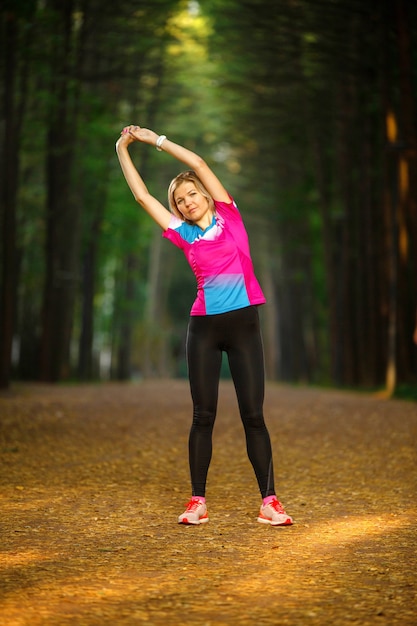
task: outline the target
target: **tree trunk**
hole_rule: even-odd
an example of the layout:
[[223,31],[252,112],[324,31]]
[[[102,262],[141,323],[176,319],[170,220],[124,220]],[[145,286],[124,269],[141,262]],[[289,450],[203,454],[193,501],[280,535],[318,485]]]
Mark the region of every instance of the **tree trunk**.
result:
[[397,40],[399,69],[400,99],[400,114],[402,134],[401,140],[402,148],[399,163],[399,201],[399,255],[400,273],[399,277],[398,344],[398,367],[401,378],[407,380],[412,372],[415,349],[411,340],[415,318],[417,302],[417,138],[416,115],[416,100],[413,88],[413,63],[411,39],[411,27],[412,21],[410,7],[404,0],[399,0],[396,4]]
[[0,325],[0,389],[9,387],[11,368],[11,356],[14,322],[16,248],[16,205],[18,158],[18,141],[16,137],[17,125],[16,121],[15,90],[17,39],[18,24],[16,16],[12,14],[6,14],[4,32],[5,38],[3,43],[4,51],[4,137],[1,164],[1,181],[2,185],[0,213],[2,220],[2,259]]
[[136,277],[138,266],[136,255],[130,252],[125,258],[124,285],[122,299],[125,306],[121,309],[122,317],[121,324],[119,330],[118,359],[117,357],[117,379],[122,381],[130,379],[132,374],[132,348],[133,326],[134,313],[133,308],[135,300],[135,293]]
[[147,295],[143,318],[145,334],[144,334],[142,350],[143,358],[142,363],[144,377],[156,376],[157,372],[158,355],[155,354],[155,350],[159,347],[157,339],[157,335],[161,335],[162,328],[161,313],[161,300],[162,296],[161,289],[162,267],[162,245],[163,243],[160,228],[155,226],[151,241],[149,252],[149,258],[147,284]]
[[280,312],[276,296],[273,267],[271,263],[272,258],[271,249],[270,233],[264,220],[258,220],[257,227],[252,230],[252,236],[253,242],[252,249],[257,249],[257,258],[260,270],[259,272],[260,282],[267,302],[265,306],[260,309],[262,323],[262,328],[264,340],[265,366],[266,378],[270,380],[276,380],[279,376],[281,368],[280,360],[281,350],[278,331],[279,327]]
[[[4,37],[2,45],[4,76],[2,112],[3,124],[3,143],[0,155],[0,210],[1,236],[0,246],[1,250],[0,307],[0,388],[8,388],[11,376],[11,357],[13,337],[17,312],[16,308],[18,276],[17,232],[17,201],[21,129],[27,100],[26,95],[28,81],[29,47],[32,29],[25,19],[31,22],[31,15],[34,8],[30,3],[25,7],[26,15],[22,17],[16,11],[2,12]],[[19,24],[24,24],[23,57],[19,72],[18,58],[19,44],[19,28]],[[20,79],[17,93],[17,78]]]
[[77,80],[77,69],[70,66],[71,58],[75,56],[72,27],[73,3],[69,0],[62,2],[55,1],[56,26],[57,30],[56,46],[53,51],[51,97],[51,107],[47,137],[47,199],[46,276],[44,289],[40,359],[40,380],[53,382],[68,377],[70,373],[69,357],[75,295],[78,282],[79,211],[79,205],[73,201],[72,184],[72,170],[75,145],[77,106],[79,84]]
[[93,342],[94,338],[94,301],[97,265],[97,254],[102,220],[103,202],[99,202],[93,222],[89,231],[89,238],[83,259],[82,269],[81,300],[81,329],[79,341],[78,366],[78,375],[81,380],[89,381],[95,376],[94,367]]

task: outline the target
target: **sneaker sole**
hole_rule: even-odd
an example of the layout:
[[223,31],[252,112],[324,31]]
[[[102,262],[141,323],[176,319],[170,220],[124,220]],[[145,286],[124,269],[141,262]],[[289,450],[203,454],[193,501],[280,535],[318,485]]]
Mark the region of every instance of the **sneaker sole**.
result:
[[282,522],[273,522],[273,521],[266,518],[258,517],[257,520],[260,523],[267,524],[273,526],[283,526],[292,525],[293,521],[289,518]]
[[209,519],[208,517],[204,517],[196,521],[188,520],[188,518],[183,518],[183,519],[178,521],[179,524],[192,525],[198,525],[202,523],[205,523],[209,521]]

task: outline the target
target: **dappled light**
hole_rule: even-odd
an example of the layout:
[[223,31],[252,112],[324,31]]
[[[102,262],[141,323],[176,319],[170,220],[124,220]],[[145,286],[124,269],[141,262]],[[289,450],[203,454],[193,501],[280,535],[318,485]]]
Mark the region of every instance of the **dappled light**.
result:
[[189,494],[186,448],[191,407],[186,382],[164,380],[125,385],[77,386],[73,387],[25,386],[0,399],[4,429],[1,444],[3,469],[1,570],[2,586],[1,612],[8,626],[64,626],[76,623],[90,626],[183,624],[185,615],[199,626],[264,624],[274,626],[279,622],[288,626],[356,623],[406,626],[414,624],[417,510],[413,505],[417,480],[414,445],[417,428],[417,409],[413,404],[361,395],[268,385],[265,409],[277,456],[275,465],[280,496],[296,523],[292,527],[272,528],[256,523],[259,500],[251,468],[242,455],[244,443],[232,382],[222,381],[213,462],[210,470],[208,501],[211,522],[200,527],[182,527],[175,522]]

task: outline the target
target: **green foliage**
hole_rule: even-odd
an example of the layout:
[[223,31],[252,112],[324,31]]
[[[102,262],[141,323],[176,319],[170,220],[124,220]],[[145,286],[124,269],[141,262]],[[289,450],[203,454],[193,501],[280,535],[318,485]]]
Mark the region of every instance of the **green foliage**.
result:
[[[16,333],[23,336],[24,321],[29,316],[38,335],[41,327],[41,301],[46,263],[46,200],[50,182],[46,173],[46,147],[52,116],[60,111],[60,91],[50,87],[59,84],[68,91],[68,111],[77,120],[73,137],[56,136],[57,152],[69,141],[76,156],[68,176],[74,201],[81,217],[72,221],[79,243],[74,269],[79,282],[72,341],[77,344],[83,328],[82,310],[85,296],[82,280],[86,255],[96,253],[94,271],[94,350],[110,349],[114,357],[129,332],[132,339],[133,367],[146,367],[145,351],[152,352],[152,367],[161,372],[179,372],[178,355],[195,289],[195,278],[179,252],[157,238],[154,224],[134,201],[121,173],[113,147],[123,126],[132,122],[151,127],[203,155],[236,199],[249,228],[255,263],[269,279],[274,309],[280,377],[288,380],[331,381],[341,384],[381,384],[386,360],[387,298],[389,280],[387,206],[394,177],[387,167],[384,129],[387,100],[394,108],[398,119],[407,108],[402,100],[406,65],[400,66],[398,33],[390,27],[398,17],[390,2],[373,3],[357,0],[289,1],[266,3],[259,0],[172,0],[72,3],[69,55],[62,71],[56,71],[65,49],[56,3],[21,1],[3,5],[17,16],[18,32],[16,106],[25,108],[19,157],[18,238],[20,280],[17,288],[20,313]],[[166,187],[182,166],[148,146],[134,145],[130,151],[151,192],[166,204]],[[411,243],[401,271],[407,285],[398,286],[399,327],[414,314],[415,246]],[[411,349],[399,329],[403,377],[410,379]],[[408,37],[416,44],[415,9],[407,4]],[[404,238],[414,242],[415,217],[403,215]],[[368,338],[373,336],[374,363],[368,362]],[[411,106],[416,98],[416,76],[411,72]],[[162,268],[155,277],[155,262]]]

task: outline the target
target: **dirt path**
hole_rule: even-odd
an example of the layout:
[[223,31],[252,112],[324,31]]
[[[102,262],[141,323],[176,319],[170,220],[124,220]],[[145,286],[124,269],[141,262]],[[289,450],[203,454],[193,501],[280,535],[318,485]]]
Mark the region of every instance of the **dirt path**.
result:
[[1,432],[1,501],[0,622],[2,626],[119,626],[148,625],[233,626],[415,625],[417,621],[416,575],[417,521],[417,405],[361,395],[269,385],[267,389],[266,414],[273,444],[279,496],[296,522],[291,528],[272,528],[255,522],[260,499],[248,459],[231,383],[223,381],[208,488],[209,523],[198,527],[178,526],[176,520],[190,494],[186,453],[191,406],[186,381],[152,381],[129,385],[77,386],[72,387],[20,386],[0,397]]

